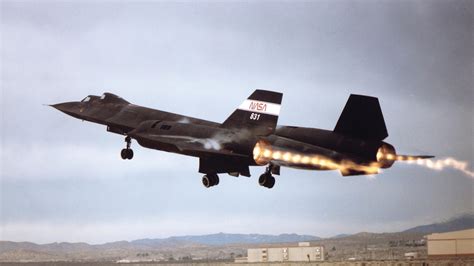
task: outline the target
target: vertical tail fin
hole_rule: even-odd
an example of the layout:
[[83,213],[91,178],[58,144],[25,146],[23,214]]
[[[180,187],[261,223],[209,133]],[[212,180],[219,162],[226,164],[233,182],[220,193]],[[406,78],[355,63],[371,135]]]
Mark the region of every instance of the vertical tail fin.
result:
[[223,122],[222,127],[229,128],[246,128],[253,131],[254,134],[263,135],[267,135],[274,132],[277,124],[283,93],[263,90],[256,90]]
[[335,132],[363,139],[382,140],[386,138],[388,134],[378,99],[373,97],[351,94],[336,125],[334,132]]

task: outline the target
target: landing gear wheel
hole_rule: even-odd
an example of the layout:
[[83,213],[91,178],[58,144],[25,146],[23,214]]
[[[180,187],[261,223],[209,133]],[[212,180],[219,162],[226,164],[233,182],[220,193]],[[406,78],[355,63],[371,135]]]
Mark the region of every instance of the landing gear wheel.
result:
[[207,174],[203,176],[202,181],[203,185],[207,188],[214,186],[219,184],[219,178],[217,174]]
[[128,155],[127,157],[127,151],[129,150],[125,149],[122,149],[121,152],[121,157],[123,160],[127,159]]
[[131,149],[126,149],[127,153],[127,159],[131,160],[133,158],[134,154],[133,150]]
[[269,173],[265,173],[261,175],[259,179],[259,183],[260,185],[270,189],[271,187],[272,189],[275,183],[275,178]]
[[208,176],[206,175],[205,174],[202,178],[202,182],[205,187],[207,188],[211,187],[211,182]]
[[121,150],[121,158],[125,160],[127,159],[131,160],[132,159],[134,154],[132,149],[130,148],[131,144],[131,139],[128,135],[125,139],[126,144],[127,142],[126,148]]
[[264,174],[261,175],[259,179],[259,183],[260,185],[270,189],[273,188],[273,187],[275,183],[275,178],[272,176],[273,170],[277,170],[276,174],[278,175],[279,173],[279,166],[275,166],[271,164],[269,164],[264,173]]

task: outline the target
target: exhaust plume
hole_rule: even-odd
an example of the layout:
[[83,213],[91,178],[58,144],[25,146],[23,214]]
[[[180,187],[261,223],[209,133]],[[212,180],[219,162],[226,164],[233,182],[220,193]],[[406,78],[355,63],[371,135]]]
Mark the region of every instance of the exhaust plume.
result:
[[450,157],[448,158],[435,160],[429,159],[403,160],[410,164],[414,164],[422,166],[431,169],[440,171],[446,169],[444,168],[449,168],[461,171],[463,173],[469,177],[474,179],[474,171],[471,171],[468,167],[468,163],[464,161],[460,161]]

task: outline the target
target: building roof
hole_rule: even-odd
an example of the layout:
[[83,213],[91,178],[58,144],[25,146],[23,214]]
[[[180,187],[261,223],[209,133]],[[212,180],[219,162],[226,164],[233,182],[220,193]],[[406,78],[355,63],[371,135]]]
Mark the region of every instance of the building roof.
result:
[[457,239],[474,239],[474,228],[470,229],[457,231],[454,231],[442,233],[436,233],[428,235],[427,234],[427,239],[430,240],[438,240]]

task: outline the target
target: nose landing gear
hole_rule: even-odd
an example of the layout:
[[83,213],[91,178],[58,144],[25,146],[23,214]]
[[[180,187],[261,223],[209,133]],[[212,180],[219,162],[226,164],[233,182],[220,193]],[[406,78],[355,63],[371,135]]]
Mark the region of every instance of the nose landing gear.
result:
[[126,148],[121,150],[121,158],[125,160],[127,159],[131,160],[132,159],[134,154],[132,149],[130,148],[131,144],[131,139],[128,135],[125,139],[126,144]]

